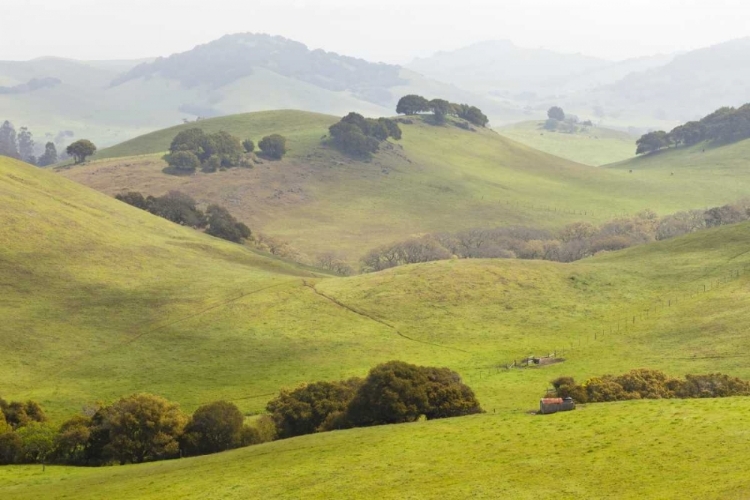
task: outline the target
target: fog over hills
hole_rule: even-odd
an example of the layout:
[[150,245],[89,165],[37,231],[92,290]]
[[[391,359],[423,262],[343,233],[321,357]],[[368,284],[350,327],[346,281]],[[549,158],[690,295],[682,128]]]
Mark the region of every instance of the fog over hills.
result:
[[666,64],[643,71],[630,74],[616,82],[598,89],[589,96],[574,96],[570,102],[574,105],[596,102],[604,109],[605,114],[610,110],[621,115],[624,120],[640,117],[647,122],[659,121],[682,122],[699,118],[722,106],[738,106],[750,101],[750,67],[746,64],[750,57],[750,38],[744,38],[678,55]]
[[750,39],[742,39],[679,55],[662,55],[615,62],[579,54],[562,54],[550,50],[521,48],[508,41],[489,41],[415,60],[405,67],[372,62],[321,50],[312,50],[300,42],[264,34],[234,34],[164,58],[130,61],[80,61],[45,57],[23,62],[0,62],[0,118],[31,129],[38,143],[66,132],[65,137],[88,137],[103,147],[187,120],[246,112],[279,109],[294,109],[340,115],[353,110],[369,116],[393,116],[397,100],[410,92],[480,106],[494,126],[544,117],[549,106],[562,105],[567,111],[606,126],[626,129],[667,128],[725,105],[736,105],[750,101],[750,72],[744,63],[750,55]]
[[295,109],[341,115],[353,110],[369,116],[393,115],[399,98],[408,93],[417,93],[480,105],[496,122],[516,121],[522,116],[520,111],[448,84],[435,81],[395,65],[379,64],[320,50],[310,50],[304,44],[281,37],[247,33],[225,36],[220,39],[168,57],[145,61],[104,61],[88,62],[48,58],[24,62],[0,62],[0,119],[10,119],[17,127],[28,126],[37,138],[69,129],[77,136],[85,136],[105,146],[151,131],[190,120],[245,112],[278,109]]

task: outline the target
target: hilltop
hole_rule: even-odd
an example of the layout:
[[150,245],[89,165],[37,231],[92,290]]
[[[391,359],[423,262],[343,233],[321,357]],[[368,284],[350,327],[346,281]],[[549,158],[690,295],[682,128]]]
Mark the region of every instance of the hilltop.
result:
[[[313,112],[341,115],[353,110],[368,116],[381,116],[392,112],[401,96],[411,93],[443,96],[453,101],[478,103],[497,122],[517,120],[524,114],[509,106],[438,81],[432,80],[400,66],[375,63],[322,50],[312,50],[303,44],[283,37],[240,32],[163,58],[154,58],[143,61],[79,61],[48,58],[19,62],[0,62],[0,121],[9,120],[17,127],[28,126],[39,142],[49,133],[52,137],[69,130],[78,138],[87,137],[103,148],[151,131],[175,125],[187,120],[274,109],[300,109]],[[3,89],[26,89],[21,93],[4,93]],[[47,82],[39,89],[38,82]]]
[[[0,230],[4,307],[0,340],[6,361],[0,370],[4,398],[40,400],[58,421],[92,402],[144,390],[164,395],[190,410],[202,403],[223,398],[237,402],[246,413],[258,412],[279,389],[307,381],[363,375],[373,364],[390,359],[455,368],[475,390],[488,414],[458,419],[328,433],[273,443],[208,457],[129,467],[90,469],[51,468],[41,477],[38,468],[14,467],[1,470],[3,496],[59,496],[73,490],[89,496],[205,496],[209,491],[227,496],[288,496],[292,490],[309,497],[332,497],[349,487],[359,497],[407,495],[424,487],[427,495],[460,498],[470,492],[479,497],[496,497],[498,491],[527,496],[548,493],[553,486],[532,481],[540,467],[550,471],[555,490],[578,496],[599,496],[615,487],[625,496],[673,497],[688,487],[698,497],[737,495],[750,485],[738,471],[749,409],[743,399],[692,401],[649,401],[590,405],[571,415],[542,418],[527,414],[553,377],[571,375],[579,379],[648,365],[675,375],[721,371],[750,379],[750,370],[741,356],[750,341],[744,333],[750,309],[748,286],[750,223],[724,227],[568,264],[510,260],[441,261],[351,278],[334,278],[269,258],[158,219],[48,172],[5,159],[0,160],[0,196],[9,216]],[[505,369],[515,358],[558,351],[566,361],[540,369]],[[669,472],[669,482],[647,481],[656,465]],[[554,451],[544,454],[529,452],[529,443],[541,442]],[[664,456],[700,456],[698,461],[664,461]],[[573,458],[566,470],[554,467],[562,454]],[[296,479],[279,489],[278,478],[292,473]],[[715,453],[721,438],[738,445]],[[505,478],[490,489],[487,477]],[[435,485],[435,473],[450,478]],[[382,477],[389,477],[388,492],[382,489]],[[423,459],[428,448],[439,458]],[[206,481],[219,469],[223,476]]]
[[[600,169],[556,157],[508,139],[488,129],[468,131],[451,124],[435,128],[418,118],[401,124],[404,139],[387,143],[371,162],[363,162],[344,155],[320,143],[337,117],[289,111],[230,116],[197,122],[143,136],[102,152],[102,159],[83,166],[59,169],[59,174],[109,194],[133,190],[157,196],[174,189],[186,192],[204,204],[218,202],[253,229],[285,240],[313,259],[326,252],[337,252],[353,264],[373,247],[428,233],[513,225],[524,225],[552,229],[580,220],[601,222],[649,208],[663,214],[693,208],[718,205],[744,198],[749,180],[739,162],[735,164],[736,178],[714,176],[708,167],[673,176],[666,172],[648,174],[632,169]],[[281,161],[265,161],[254,168],[177,177],[164,174],[161,156],[178,130],[197,126],[209,131],[226,130],[242,138],[258,140],[265,134],[280,133],[289,136],[289,154]]]
[[598,166],[625,160],[634,157],[636,137],[624,132],[596,126],[585,127],[581,126],[577,132],[571,133],[549,131],[544,129],[544,121],[528,121],[506,126],[498,129],[500,134],[516,141],[556,156],[591,166]]

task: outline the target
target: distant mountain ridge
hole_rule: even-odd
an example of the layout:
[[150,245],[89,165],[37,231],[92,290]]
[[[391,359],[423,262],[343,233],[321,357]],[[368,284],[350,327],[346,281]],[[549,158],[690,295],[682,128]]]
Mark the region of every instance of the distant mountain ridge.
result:
[[388,105],[393,97],[383,90],[408,83],[400,75],[401,67],[394,65],[376,63],[321,50],[311,50],[304,44],[278,36],[245,33],[225,36],[215,41],[198,46],[191,50],[139,65],[113,81],[111,86],[117,86],[135,79],[159,76],[177,81],[189,88],[203,85],[218,88],[254,74],[257,68],[264,68],[286,77],[300,80],[331,91],[351,91],[358,97],[377,104]]
[[37,138],[70,129],[77,137],[87,137],[103,147],[155,130],[200,118],[214,117],[246,112],[292,109],[342,116],[353,110],[367,116],[387,116],[395,114],[396,103],[402,96],[412,93],[479,106],[496,123],[516,121],[524,117],[521,111],[451,85],[429,79],[396,65],[376,63],[321,50],[310,50],[304,44],[281,37],[260,34],[242,33],[223,37],[217,40],[165,58],[135,61],[76,61],[57,58],[44,58],[23,62],[0,62],[0,87],[16,88],[34,79],[55,78],[61,83],[37,91],[11,95],[0,93],[0,119],[12,121],[18,127],[27,125]]
[[506,40],[479,42],[452,52],[439,52],[430,57],[414,59],[407,67],[431,77],[452,83],[467,89],[477,91],[500,91],[517,92],[532,91],[538,87],[547,85],[550,80],[557,80],[604,68],[613,63],[605,60],[579,54],[565,54],[546,49],[533,49],[521,48]]
[[630,129],[639,135],[651,128],[670,128],[726,105],[736,105],[750,101],[750,71],[744,61],[750,60],[750,37],[679,55],[664,55],[614,62],[578,54],[559,54],[552,50],[520,48],[507,41],[488,41],[414,61],[405,67],[368,61],[321,50],[311,50],[302,43],[271,35],[244,33],[224,37],[168,57],[135,61],[77,61],[58,58],[43,58],[22,62],[0,61],[0,119],[30,128],[38,142],[66,130],[91,139],[103,147],[152,131],[199,118],[278,109],[295,109],[340,116],[353,110],[367,116],[393,116],[398,98],[411,93],[479,106],[489,117],[493,126],[544,118],[550,105],[562,105],[567,112],[609,128]]
[[52,77],[46,77],[44,78],[33,78],[26,83],[12,86],[0,86],[0,94],[19,94],[31,92],[45,88],[53,87],[62,83],[60,79]]
[[679,55],[666,64],[643,71],[631,73],[615,83],[599,88],[588,96],[575,96],[572,102],[579,103],[585,100],[595,100],[604,108],[627,114],[639,114],[675,124],[699,118],[722,106],[738,106],[750,101],[750,67],[747,63],[750,59],[750,37],[747,37],[696,50]]

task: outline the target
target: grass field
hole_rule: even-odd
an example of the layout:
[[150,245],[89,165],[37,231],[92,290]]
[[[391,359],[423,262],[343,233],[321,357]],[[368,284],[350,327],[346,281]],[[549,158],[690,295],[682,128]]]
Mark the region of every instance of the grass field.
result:
[[[569,264],[534,261],[442,261],[347,279],[329,279],[172,225],[48,173],[5,163],[3,181],[4,205],[10,216],[2,231],[5,299],[3,349],[16,354],[0,370],[7,397],[34,397],[61,416],[99,398],[109,399],[144,387],[180,402],[189,410],[215,397],[236,400],[246,412],[259,411],[277,389],[318,378],[333,379],[361,375],[378,362],[398,358],[413,362],[445,364],[462,372],[478,390],[482,401],[494,408],[526,408],[555,374],[567,373],[582,376],[647,364],[676,373],[711,370],[716,363],[711,356],[724,356],[721,367],[750,377],[750,370],[730,355],[748,348],[743,332],[744,275],[714,290],[712,282],[750,264],[748,225],[732,226]],[[542,370],[501,372],[484,379],[495,367],[526,355],[571,348],[566,363]],[[610,335],[608,330],[619,318],[640,316],[627,335]],[[683,303],[682,292],[701,290],[705,283],[711,291]],[[43,245],[39,235],[48,232],[59,236]],[[701,342],[707,329],[716,342]],[[680,305],[665,306],[672,296]],[[652,310],[648,319],[640,319],[646,309]],[[19,338],[11,332],[31,332]]]
[[[579,379],[641,367],[662,369],[672,375],[721,371],[748,379],[750,304],[750,223],[729,226],[568,264],[509,260],[442,261],[349,278],[336,278],[279,261],[163,221],[49,172],[0,159],[0,199],[5,217],[0,233],[1,346],[5,362],[0,365],[0,393],[5,399],[38,399],[57,423],[89,404],[144,390],[178,401],[186,412],[214,399],[234,400],[246,414],[258,413],[280,389],[308,381],[363,376],[374,364],[393,359],[452,368],[462,374],[488,413],[474,417],[309,436],[204,458],[104,469],[18,467],[0,468],[0,494],[4,498],[255,498],[495,498],[501,494],[517,497],[678,498],[688,490],[693,498],[744,498],[750,489],[750,478],[743,473],[750,400],[664,401],[590,405],[580,411],[545,418],[528,415],[552,378],[568,374]],[[524,356],[546,354],[556,350],[566,361],[549,367],[507,370],[500,367]]]
[[744,187],[747,159],[750,154],[750,141],[746,140],[726,145],[713,145],[704,143],[689,147],[670,148],[646,155],[639,156],[625,161],[612,163],[606,167],[617,170],[631,170],[639,175],[650,177],[667,175],[679,178],[689,178],[698,174],[705,175],[717,182],[729,182],[733,179],[741,183]]
[[290,499],[368,499],[563,498],[631,499],[648,498],[743,499],[750,491],[750,477],[746,472],[746,451],[750,441],[750,399],[649,401],[592,405],[570,414],[539,417],[518,412],[319,434],[201,458],[113,468],[85,469],[50,467],[43,473],[40,466],[0,468],[0,493],[4,498],[151,499],[178,498],[213,499],[242,498]]
[[679,176],[664,170],[599,169],[558,158],[512,141],[487,129],[473,133],[454,127],[434,127],[419,122],[404,126],[404,140],[382,150],[372,162],[357,162],[319,144],[336,118],[290,111],[243,115],[199,122],[209,130],[225,129],[241,137],[249,137],[257,141],[263,134],[279,131],[290,137],[290,155],[281,162],[266,162],[251,169],[233,169],[225,172],[179,177],[165,175],[160,154],[181,127],[151,134],[102,152],[102,156],[143,155],[100,160],[87,165],[59,170],[62,175],[111,195],[132,189],[157,196],[175,188],[188,193],[204,204],[218,201],[254,229],[286,240],[313,260],[317,255],[334,250],[354,264],[373,247],[428,233],[520,224],[554,229],[581,219],[600,222],[649,208],[663,214],[685,209],[721,204],[744,197],[750,185],[750,173],[738,162],[732,168],[733,175],[716,176],[709,164]]
[[636,147],[635,142],[637,138],[625,132],[599,127],[588,127],[576,133],[551,132],[544,129],[544,121],[528,121],[505,126],[497,130],[500,134],[516,141],[556,156],[588,165],[597,166],[625,160],[634,157]]

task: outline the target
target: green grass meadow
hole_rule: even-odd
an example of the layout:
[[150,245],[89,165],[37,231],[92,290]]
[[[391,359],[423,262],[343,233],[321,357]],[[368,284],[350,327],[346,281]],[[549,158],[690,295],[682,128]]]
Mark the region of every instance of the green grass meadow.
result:
[[[394,359],[455,369],[474,390],[487,413],[470,417],[327,433],[271,443],[205,457],[141,465],[91,469],[64,467],[18,466],[0,468],[1,498],[566,498],[748,498],[750,478],[745,465],[750,435],[750,398],[590,404],[574,412],[543,417],[531,415],[552,379],[564,375],[585,378],[644,367],[673,374],[722,372],[750,380],[750,287],[750,223],[727,226],[567,264],[516,260],[447,260],[343,279],[271,257],[161,220],[56,174],[0,158],[0,196],[4,217],[0,230],[0,350],[0,396],[10,400],[37,399],[57,424],[88,405],[144,390],[178,402],[186,412],[219,398],[235,402],[247,415],[258,414],[279,390],[306,382],[362,376],[375,364]],[[599,169],[553,158],[487,131],[472,133],[417,124],[406,127],[403,145],[388,152],[392,170],[375,188],[371,179],[386,166],[380,163],[335,165],[341,170],[309,182],[316,193],[305,220],[292,210],[266,226],[277,233],[301,231],[300,242],[332,243],[358,220],[375,219],[385,227],[403,214],[391,235],[484,223],[489,226],[533,210],[500,208],[507,200],[633,211],[652,201],[662,211],[734,200],[746,184],[740,156],[745,143],[707,151],[681,150]],[[505,369],[514,359],[557,352],[565,362],[541,368]],[[307,154],[300,151],[285,164],[291,171],[313,174],[301,169]],[[684,160],[698,155],[722,167],[704,168]],[[298,144],[311,143],[318,132],[301,132]],[[546,214],[546,224],[563,223],[565,218]],[[339,220],[321,216],[338,210],[347,215]],[[671,167],[657,162],[681,154]],[[382,200],[382,210],[372,210],[372,200]]]
[[625,132],[595,126],[583,128],[575,133],[552,132],[544,129],[544,121],[528,121],[505,126],[497,130],[500,134],[513,140],[534,148],[562,158],[593,166],[598,166],[626,160],[635,156],[637,138]]
[[591,405],[571,413],[542,417],[516,412],[326,433],[270,443],[211,456],[142,465],[93,469],[31,466],[0,468],[0,491],[4,498],[157,499],[171,498],[368,499],[560,498],[636,499],[641,498],[680,499],[684,498],[743,499],[750,490],[750,477],[746,472],[746,451],[750,441],[750,400],[729,398],[724,400],[648,401]]

